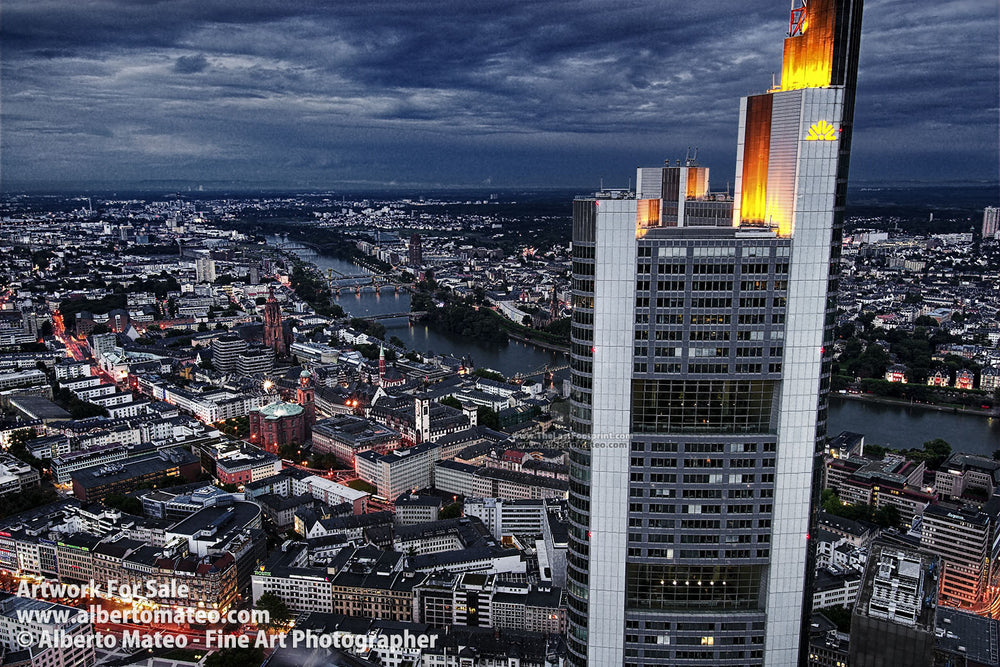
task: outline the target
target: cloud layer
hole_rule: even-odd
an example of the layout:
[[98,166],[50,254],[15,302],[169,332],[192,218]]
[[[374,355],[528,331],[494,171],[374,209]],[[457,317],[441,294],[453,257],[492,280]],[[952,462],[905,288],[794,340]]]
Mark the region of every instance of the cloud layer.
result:
[[[682,156],[688,146],[697,146],[718,187],[731,177],[734,162],[738,97],[767,88],[780,64],[787,5],[776,2],[667,2],[653,0],[478,3],[452,0],[391,0],[357,3],[298,0],[150,0],[7,0],[4,4],[0,143],[4,189],[52,186],[155,186],[159,183],[318,188],[404,183],[428,185],[579,186],[626,181],[636,167]],[[997,178],[997,3],[989,0],[868,0],[864,20],[852,177],[867,180]]]

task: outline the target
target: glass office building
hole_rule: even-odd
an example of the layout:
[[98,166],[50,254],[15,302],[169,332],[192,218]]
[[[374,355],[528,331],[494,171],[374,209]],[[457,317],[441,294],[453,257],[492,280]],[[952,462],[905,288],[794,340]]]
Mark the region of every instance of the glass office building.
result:
[[817,473],[825,427],[832,331],[861,17],[861,0],[815,0],[792,7],[780,87],[741,100],[735,193],[731,198],[708,191],[708,171],[692,160],[637,172],[636,191],[608,191],[574,201],[571,419],[576,438],[571,452],[569,592],[569,650],[573,665],[796,665],[808,636],[801,629],[809,611],[806,593],[812,569],[808,539],[819,482]]

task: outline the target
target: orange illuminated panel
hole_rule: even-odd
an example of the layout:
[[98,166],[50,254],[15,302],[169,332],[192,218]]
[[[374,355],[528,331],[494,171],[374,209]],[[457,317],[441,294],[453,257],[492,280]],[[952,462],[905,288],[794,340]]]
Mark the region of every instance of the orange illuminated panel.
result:
[[747,97],[747,106],[745,128],[740,210],[740,221],[761,223],[765,221],[765,215],[772,108],[772,95],[759,95]]
[[708,167],[689,167],[688,172],[686,194],[686,199],[694,199],[704,197],[707,193],[707,177]]
[[658,227],[660,224],[660,199],[642,199],[637,201],[636,236],[640,238],[645,235],[647,229],[651,227]]
[[835,25],[835,0],[811,0],[799,20],[800,32],[794,36],[785,38],[781,82],[781,90],[788,90],[829,86],[831,82]]

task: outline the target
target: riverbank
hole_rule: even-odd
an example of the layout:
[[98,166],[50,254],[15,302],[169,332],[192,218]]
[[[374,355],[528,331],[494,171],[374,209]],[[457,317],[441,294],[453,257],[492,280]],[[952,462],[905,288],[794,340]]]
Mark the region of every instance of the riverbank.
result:
[[887,405],[953,414],[962,414],[980,416],[990,418],[1000,416],[997,409],[981,409],[952,406],[945,406],[923,403],[918,403],[901,399],[878,396],[871,394],[838,393],[830,393],[831,398],[883,405]]
[[508,331],[508,337],[513,340],[532,345],[545,350],[553,351],[565,354],[569,354],[570,350],[568,346],[562,346],[542,341],[535,340]]

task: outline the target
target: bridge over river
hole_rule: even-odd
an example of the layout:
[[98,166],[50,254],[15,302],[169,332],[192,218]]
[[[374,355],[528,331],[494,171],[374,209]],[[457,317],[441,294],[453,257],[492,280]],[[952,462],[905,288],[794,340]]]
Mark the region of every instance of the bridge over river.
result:
[[406,311],[402,312],[382,313],[362,316],[358,318],[370,321],[387,320],[392,319],[409,318],[413,320],[419,320],[423,318],[427,315],[427,311]]

